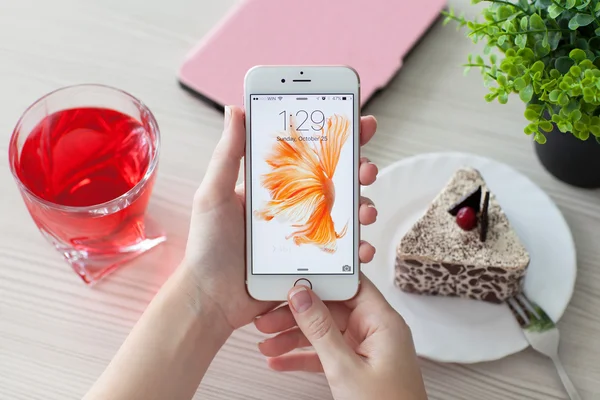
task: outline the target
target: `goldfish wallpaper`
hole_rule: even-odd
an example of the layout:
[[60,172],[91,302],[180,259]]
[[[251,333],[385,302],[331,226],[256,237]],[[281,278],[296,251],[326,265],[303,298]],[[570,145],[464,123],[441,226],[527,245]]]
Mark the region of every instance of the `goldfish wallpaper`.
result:
[[347,118],[335,115],[328,119],[317,141],[300,140],[301,136],[293,125],[288,130],[290,141],[281,140],[276,142],[271,153],[265,160],[272,170],[262,176],[261,184],[269,191],[272,199],[262,209],[254,212],[258,218],[269,221],[276,217],[291,224],[295,229],[286,239],[292,239],[296,245],[314,245],[327,252],[333,253],[337,250],[336,242],[346,234],[347,224],[337,233],[331,215],[335,202],[335,187],[332,180],[338,164],[342,147],[348,139],[350,123]]
[[[330,113],[321,102],[318,107],[283,112],[286,131],[278,120],[277,128],[268,133],[257,132],[260,138],[252,139],[253,167],[253,192],[252,201],[254,241],[258,245],[253,249],[264,248],[254,257],[263,260],[256,265],[270,264],[269,270],[280,268],[290,272],[319,273],[347,272],[352,265],[353,189],[352,128],[352,103],[347,103],[351,110],[336,110]],[[286,267],[272,265],[277,258]],[[251,118],[256,121],[256,108]],[[263,125],[261,118],[254,125]],[[283,116],[274,111],[269,115]],[[264,125],[277,123],[264,121]],[[265,241],[273,245],[266,246]]]

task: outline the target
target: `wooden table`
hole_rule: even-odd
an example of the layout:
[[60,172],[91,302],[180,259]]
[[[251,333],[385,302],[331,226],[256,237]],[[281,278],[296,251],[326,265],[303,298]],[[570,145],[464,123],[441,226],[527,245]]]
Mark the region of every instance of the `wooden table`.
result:
[[[175,71],[188,50],[235,4],[235,0],[208,1],[188,0],[155,1],[133,0],[0,0],[0,154],[0,340],[0,399],[79,399],[104,369],[156,291],[181,258],[186,237],[192,196],[203,176],[222,127],[222,115],[178,88]],[[162,129],[163,145],[160,170],[149,212],[166,227],[170,240],[148,256],[144,256],[94,288],[87,288],[38,233],[21,199],[9,171],[6,153],[11,130],[25,108],[42,95],[60,86],[93,81],[122,88],[142,99],[154,112]],[[543,187],[558,204],[573,231],[577,246],[579,269],[575,294],[559,326],[562,334],[562,356],[567,369],[586,400],[600,398],[600,192],[574,189],[554,180],[538,164],[529,138],[523,134],[523,105],[514,97],[506,107],[482,101],[486,91],[477,72],[463,78],[461,65],[470,51],[477,51],[464,34],[438,23],[406,62],[397,79],[365,110],[379,119],[379,133],[363,152],[382,167],[399,159],[423,152],[452,150],[472,152],[511,164]],[[422,361],[430,399],[566,399],[550,361],[529,350],[498,361],[473,365],[451,365]],[[330,399],[324,377],[304,374],[280,374],[268,371],[255,343],[263,337],[250,326],[235,333],[215,360],[195,398],[218,399]],[[471,15],[478,11],[466,0],[455,0],[450,3]]]

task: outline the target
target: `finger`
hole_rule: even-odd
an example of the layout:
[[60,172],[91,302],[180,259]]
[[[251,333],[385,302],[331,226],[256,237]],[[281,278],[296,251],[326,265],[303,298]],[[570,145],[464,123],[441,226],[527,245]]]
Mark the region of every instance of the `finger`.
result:
[[374,205],[374,202],[368,197],[364,196],[360,196],[360,204],[363,205]]
[[[297,326],[292,328],[282,332],[275,336],[267,339],[258,343],[258,347],[262,354],[268,357],[275,357],[283,355],[294,350],[311,347],[311,343]],[[354,350],[361,344],[355,339],[354,335],[350,334],[350,330],[345,330],[343,337],[347,344]],[[346,326],[350,317],[350,310],[346,307],[344,308],[346,315],[344,319]]]
[[238,107],[228,107],[225,108],[225,116],[224,129],[221,137],[214,151],[205,176],[201,186],[205,186],[216,192],[217,195],[229,195],[234,190],[237,180],[240,167],[240,163],[245,151],[245,127],[244,112]]
[[336,325],[332,316],[328,308],[313,291],[304,286],[296,286],[290,290],[288,297],[290,308],[296,320],[298,326],[313,346],[323,364],[325,369],[337,370],[341,367],[345,368],[354,365],[358,361],[358,357],[345,341],[340,330]]
[[377,129],[377,120],[372,116],[362,116],[360,124],[360,142],[361,146],[367,144],[372,138],[375,134]]
[[262,315],[254,320],[254,324],[259,331],[263,333],[270,334],[282,332],[296,326],[296,322],[291,311],[287,305],[278,308],[263,315]]
[[264,340],[257,345],[262,354],[268,357],[276,357],[290,352],[296,349],[311,346],[311,344],[299,328],[295,327],[279,334],[277,336]]
[[370,160],[363,156],[360,161],[359,173],[360,183],[362,185],[369,185],[373,184],[376,180],[378,172],[378,167],[374,164],[370,162]]
[[319,358],[315,352],[302,352],[300,353],[288,354],[283,356],[267,359],[268,367],[276,371],[302,371],[306,372],[319,373],[323,372],[323,367]]
[[361,196],[360,202],[359,215],[359,220],[362,225],[368,225],[373,223],[376,221],[378,213],[376,208],[372,201],[368,197]]
[[361,263],[367,263],[371,262],[374,257],[376,250],[371,244],[365,241],[361,240],[359,248],[359,256]]
[[235,191],[238,196],[245,196],[245,185],[244,183],[240,183],[235,187]]
[[[262,354],[268,357],[277,357],[299,349],[307,348],[312,346],[310,342],[298,327],[294,327],[272,337],[258,343],[258,347]],[[343,335],[345,341],[352,349],[356,349],[360,343],[355,339],[354,335],[351,335],[349,330],[346,330]],[[349,321],[347,317],[345,321]]]
[[238,197],[244,206],[245,204],[245,185],[243,182],[235,187],[235,192]]
[[[296,326],[296,321],[288,305],[278,308],[255,319],[254,323],[258,330],[264,333],[269,334],[277,333],[285,331]],[[343,303],[333,302],[326,305],[328,307],[338,328],[342,331],[346,330],[350,311]]]

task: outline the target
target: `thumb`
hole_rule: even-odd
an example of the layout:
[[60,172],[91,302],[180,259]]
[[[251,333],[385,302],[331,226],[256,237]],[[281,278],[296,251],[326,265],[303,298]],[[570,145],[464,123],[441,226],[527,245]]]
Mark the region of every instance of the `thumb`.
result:
[[299,328],[310,342],[315,350],[322,364],[325,371],[342,366],[344,367],[352,365],[358,357],[353,350],[349,347],[335,323],[329,310],[320,298],[311,290],[304,286],[295,286],[289,293],[288,298],[291,310]]
[[210,188],[211,192],[218,197],[231,195],[234,191],[240,168],[240,163],[245,151],[245,116],[243,110],[238,107],[230,107],[225,107],[224,128],[222,136],[216,147],[201,185],[202,190]]

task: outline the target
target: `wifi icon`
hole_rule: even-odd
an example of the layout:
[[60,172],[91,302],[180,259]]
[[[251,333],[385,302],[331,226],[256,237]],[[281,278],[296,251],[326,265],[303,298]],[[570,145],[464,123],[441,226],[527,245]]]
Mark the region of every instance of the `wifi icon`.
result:
[[281,99],[284,97],[280,96],[278,98],[279,100],[283,100]]

